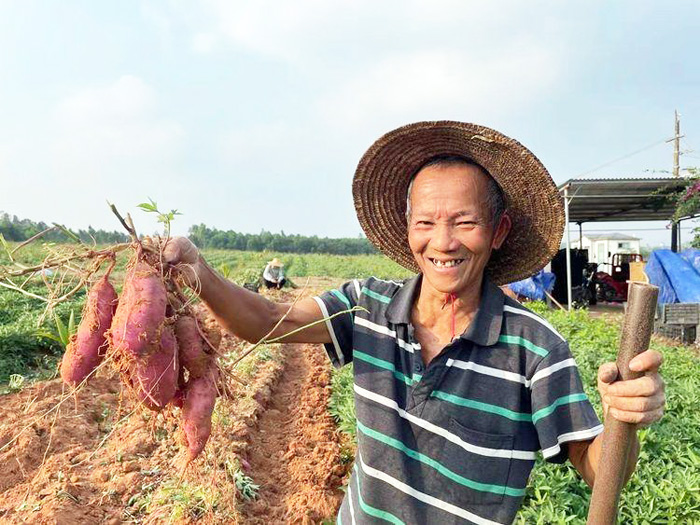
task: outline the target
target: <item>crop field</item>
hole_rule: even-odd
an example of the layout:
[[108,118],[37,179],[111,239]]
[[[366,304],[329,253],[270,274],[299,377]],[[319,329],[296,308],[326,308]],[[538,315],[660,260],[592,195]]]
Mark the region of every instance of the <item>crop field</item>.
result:
[[[264,345],[231,370],[236,377],[227,396],[219,397],[213,414],[212,435],[202,455],[183,471],[178,463],[179,437],[172,408],[156,414],[131,406],[114,374],[104,370],[79,393],[68,397],[56,374],[63,351],[61,332],[67,328],[72,311],[77,323],[86,296],[83,289],[41,321],[45,306],[40,300],[0,287],[0,430],[0,520],[10,523],[38,522],[85,523],[166,523],[170,522],[235,523],[333,522],[353,460],[355,428],[351,366],[333,372],[320,345]],[[697,349],[654,338],[651,345],[666,356],[662,375],[667,383],[667,411],[661,422],[638,432],[643,446],[637,470],[621,499],[621,523],[700,523],[700,362]],[[258,278],[266,261],[279,256],[298,289],[262,292],[274,300],[289,301],[296,293],[315,294],[346,279],[373,275],[384,278],[404,278],[411,274],[383,256],[346,256],[281,254],[211,250],[203,254],[213,267],[240,285]],[[524,505],[517,523],[585,523],[590,491],[570,466],[539,463],[534,468]],[[599,405],[594,379],[598,365],[614,356],[619,335],[619,318],[590,318],[585,310],[567,314],[536,303],[531,307],[549,319],[571,344],[590,398]],[[222,366],[235,362],[249,345],[226,334],[221,342]],[[44,252],[32,245],[16,254],[28,266],[41,260]],[[117,282],[124,272],[125,257],[118,258],[115,274]],[[41,296],[40,280],[26,290]],[[6,255],[0,255],[0,266],[9,262]],[[301,290],[310,276],[309,289]]]

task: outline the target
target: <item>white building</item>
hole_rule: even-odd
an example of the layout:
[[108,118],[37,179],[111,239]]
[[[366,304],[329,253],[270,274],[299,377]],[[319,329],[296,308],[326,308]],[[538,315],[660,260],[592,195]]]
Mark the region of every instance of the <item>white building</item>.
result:
[[603,233],[597,234],[589,233],[582,236],[582,246],[579,246],[580,242],[578,238],[571,240],[571,248],[579,248],[588,249],[588,253],[589,261],[601,264],[612,262],[612,256],[617,253],[640,253],[640,240],[639,238],[618,233]]

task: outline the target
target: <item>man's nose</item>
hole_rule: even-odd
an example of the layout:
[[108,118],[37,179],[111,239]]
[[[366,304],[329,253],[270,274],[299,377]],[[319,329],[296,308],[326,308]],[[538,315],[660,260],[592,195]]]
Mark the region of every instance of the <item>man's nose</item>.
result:
[[444,252],[448,252],[456,250],[459,244],[459,243],[453,234],[453,228],[447,224],[440,224],[435,228],[431,243],[433,249]]

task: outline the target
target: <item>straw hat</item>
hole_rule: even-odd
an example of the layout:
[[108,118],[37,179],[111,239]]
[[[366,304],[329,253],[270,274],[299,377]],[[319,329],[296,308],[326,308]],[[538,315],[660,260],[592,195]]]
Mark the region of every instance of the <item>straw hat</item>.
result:
[[503,190],[512,227],[506,240],[499,250],[493,252],[485,271],[496,284],[504,284],[529,277],[546,265],[559,248],[564,228],[563,200],[546,168],[530,151],[518,142],[492,129],[474,124],[451,121],[436,121],[410,124],[389,132],[374,143],[360,160],[353,181],[353,198],[359,221],[369,239],[380,251],[406,268],[418,272],[418,267],[408,245],[405,213],[407,192],[410,179],[422,165],[432,158],[441,155],[457,155],[471,159],[486,169]]
[[272,260],[268,262],[268,266],[269,265],[273,267],[282,267],[285,265],[277,258],[273,258]]

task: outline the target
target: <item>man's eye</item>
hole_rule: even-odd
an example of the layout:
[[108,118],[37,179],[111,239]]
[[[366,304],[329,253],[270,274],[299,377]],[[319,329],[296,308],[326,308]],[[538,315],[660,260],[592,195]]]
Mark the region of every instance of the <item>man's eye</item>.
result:
[[456,224],[459,226],[473,226],[477,224],[475,221],[460,221]]

